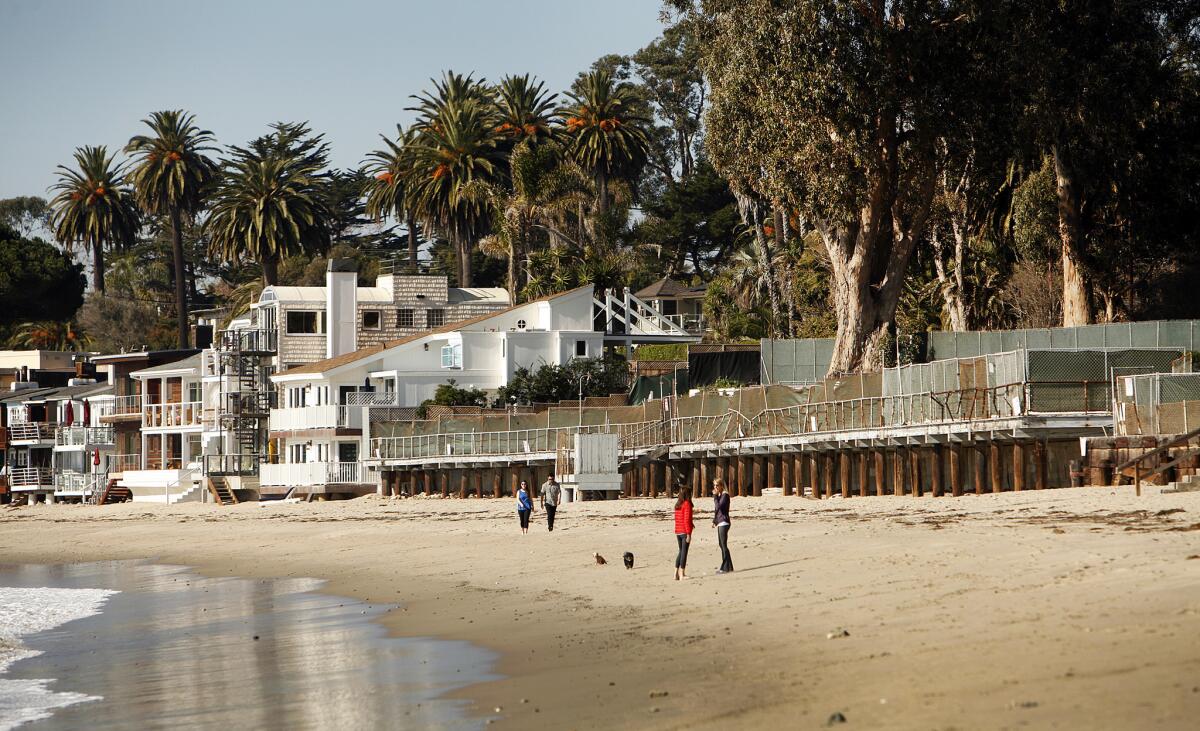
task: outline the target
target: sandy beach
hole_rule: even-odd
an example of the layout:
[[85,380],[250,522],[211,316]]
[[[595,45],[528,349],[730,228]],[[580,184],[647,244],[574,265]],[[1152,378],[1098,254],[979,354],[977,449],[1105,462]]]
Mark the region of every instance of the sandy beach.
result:
[[[778,496],[734,499],[731,544],[736,573],[713,575],[719,561],[709,500],[697,500],[697,525],[687,581],[672,581],[674,550],[669,500],[633,500],[565,505],[551,534],[540,511],[529,536],[521,536],[510,500],[413,499],[395,502],[371,497],[326,504],[43,506],[0,509],[0,561],[67,562],[139,558],[191,566],[208,576],[325,578],[327,591],[373,603],[400,604],[382,619],[393,634],[465,639],[500,652],[502,680],[469,687],[460,693],[500,728],[815,728],[840,712],[852,728],[1194,728],[1200,702],[1200,493],[1134,496],[1130,488],[1089,488],[936,499],[882,497],[818,501]],[[620,565],[625,550],[636,554],[635,571]],[[597,567],[596,550],[610,562]]]

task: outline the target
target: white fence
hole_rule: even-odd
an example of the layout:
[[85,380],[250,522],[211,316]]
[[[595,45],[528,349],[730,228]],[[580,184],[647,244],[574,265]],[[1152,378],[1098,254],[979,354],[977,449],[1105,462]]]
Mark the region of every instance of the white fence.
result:
[[260,484],[266,486],[300,487],[333,484],[362,484],[362,468],[360,462],[310,462],[290,464],[260,464]]
[[270,416],[270,431],[286,431],[337,427],[362,428],[362,407],[358,406],[334,405],[327,405],[272,409]]
[[56,436],[56,446],[63,447],[83,447],[112,445],[114,441],[114,431],[112,427],[92,427],[72,426],[70,427],[59,427]]

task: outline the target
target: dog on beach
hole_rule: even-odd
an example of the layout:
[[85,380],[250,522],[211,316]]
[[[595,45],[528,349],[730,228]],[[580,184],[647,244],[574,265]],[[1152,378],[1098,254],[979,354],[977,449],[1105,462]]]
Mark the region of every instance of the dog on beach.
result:
[[626,551],[623,556],[625,568],[628,570],[632,569],[634,565],[634,555],[632,552]]
[[607,563],[604,557],[597,552],[594,552],[593,556],[597,565],[606,565]]

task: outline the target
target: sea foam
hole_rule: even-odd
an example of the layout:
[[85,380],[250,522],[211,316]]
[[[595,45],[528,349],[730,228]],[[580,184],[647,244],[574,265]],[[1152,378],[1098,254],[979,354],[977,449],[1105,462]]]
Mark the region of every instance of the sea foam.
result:
[[[0,677],[14,662],[41,654],[26,647],[21,640],[25,636],[52,629],[68,622],[97,614],[108,597],[117,592],[98,589],[0,587]],[[54,709],[81,702],[99,700],[98,696],[77,693],[52,691],[47,687],[55,679],[12,679],[0,678],[0,731],[7,731],[25,723],[50,716]]]

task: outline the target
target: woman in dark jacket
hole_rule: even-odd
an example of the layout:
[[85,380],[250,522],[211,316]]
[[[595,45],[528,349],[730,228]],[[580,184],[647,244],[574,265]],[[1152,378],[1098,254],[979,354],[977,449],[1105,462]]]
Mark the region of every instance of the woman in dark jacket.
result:
[[718,478],[713,482],[714,511],[713,524],[717,529],[718,540],[722,556],[722,564],[716,573],[721,574],[733,572],[733,566],[727,543],[730,526],[730,497],[722,479]]

